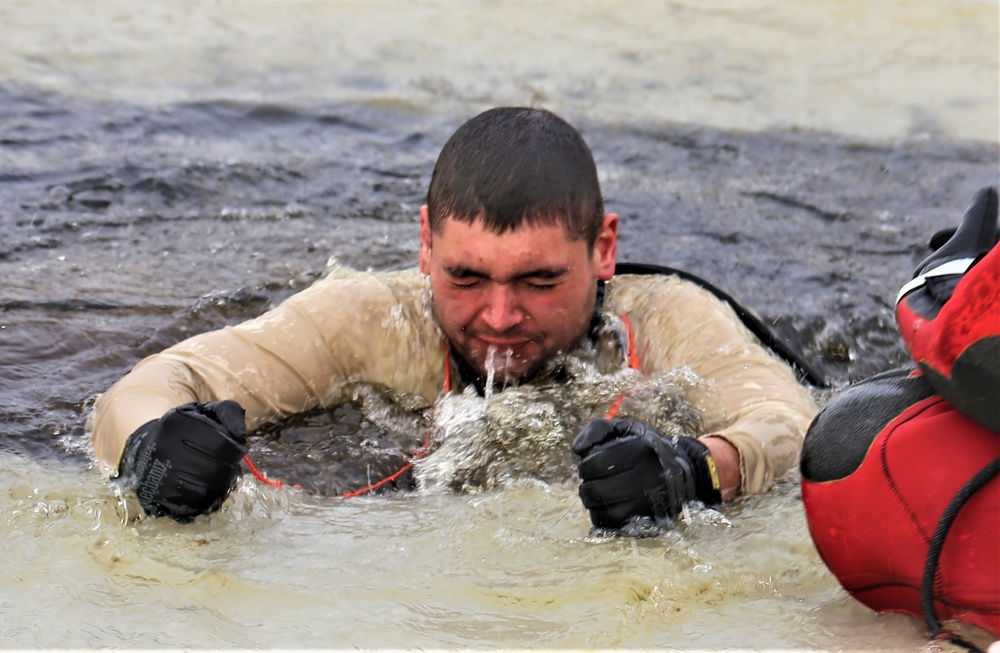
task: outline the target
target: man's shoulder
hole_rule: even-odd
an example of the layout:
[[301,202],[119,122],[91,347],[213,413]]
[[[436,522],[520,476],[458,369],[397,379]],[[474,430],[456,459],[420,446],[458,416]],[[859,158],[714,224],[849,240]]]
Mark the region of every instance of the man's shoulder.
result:
[[382,290],[389,290],[395,293],[402,292],[407,293],[423,287],[423,276],[415,266],[401,269],[377,271],[369,270],[360,270],[336,263],[332,263],[327,269],[325,274],[313,284],[312,288],[322,290],[332,291],[338,289],[365,289],[376,293]]
[[646,273],[636,274],[627,274],[617,274],[608,282],[606,290],[606,300],[608,308],[613,311],[627,313],[651,311],[661,312],[670,310],[686,312],[693,310],[714,310],[725,302],[707,288],[694,280],[672,273]]
[[667,273],[656,273],[640,274],[629,273],[625,274],[616,274],[607,284],[607,290],[610,295],[654,292],[698,287],[697,285],[676,275]]
[[609,287],[630,287],[639,284],[650,284],[675,283],[681,280],[677,275],[666,273],[619,273],[614,275],[608,283]]

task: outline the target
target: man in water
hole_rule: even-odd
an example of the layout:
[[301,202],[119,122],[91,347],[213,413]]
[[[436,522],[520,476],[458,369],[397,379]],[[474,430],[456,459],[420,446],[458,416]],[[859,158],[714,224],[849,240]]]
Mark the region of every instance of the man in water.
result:
[[596,528],[619,529],[643,520],[670,521],[689,500],[714,505],[739,495],[760,492],[798,461],[803,435],[816,409],[808,390],[799,385],[791,368],[777,359],[753,337],[730,307],[696,284],[666,275],[615,275],[618,217],[605,211],[591,150],[573,127],[548,111],[523,108],[500,108],[484,112],[461,126],[445,145],[436,164],[421,219],[419,269],[378,274],[338,270],[256,319],[189,339],[144,360],[97,400],[91,420],[96,456],[126,489],[134,490],[146,512],[185,521],[218,508],[235,485],[246,446],[244,431],[297,413],[340,403],[347,383],[379,384],[433,401],[442,393],[472,387],[479,393],[556,378],[559,357],[587,347],[602,353],[603,372],[630,366],[649,376],[685,367],[701,379],[686,397],[701,416],[699,433],[669,437],[643,421],[614,416],[614,409],[588,423],[570,446],[579,457],[580,494]]

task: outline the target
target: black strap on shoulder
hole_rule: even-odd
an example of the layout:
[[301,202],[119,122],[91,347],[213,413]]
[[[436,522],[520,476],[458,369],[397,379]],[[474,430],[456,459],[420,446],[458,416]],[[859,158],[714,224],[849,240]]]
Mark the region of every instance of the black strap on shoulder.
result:
[[807,381],[814,386],[821,388],[830,387],[825,378],[808,364],[788,343],[777,335],[768,325],[738,302],[731,296],[707,281],[686,271],[659,265],[623,262],[616,264],[615,274],[651,274],[672,275],[700,286],[731,307],[746,327],[768,348],[787,362]]

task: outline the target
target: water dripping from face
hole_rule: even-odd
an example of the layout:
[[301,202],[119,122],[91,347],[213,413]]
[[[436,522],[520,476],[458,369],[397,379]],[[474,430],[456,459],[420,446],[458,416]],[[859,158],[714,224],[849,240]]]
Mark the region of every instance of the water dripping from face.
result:
[[491,397],[494,390],[496,375],[499,371],[504,381],[504,386],[501,391],[506,387],[509,376],[505,372],[512,366],[514,359],[514,354],[512,349],[508,348],[503,350],[501,357],[498,360],[498,347],[490,345],[487,350],[485,362],[486,375],[486,381],[484,395],[487,400]]

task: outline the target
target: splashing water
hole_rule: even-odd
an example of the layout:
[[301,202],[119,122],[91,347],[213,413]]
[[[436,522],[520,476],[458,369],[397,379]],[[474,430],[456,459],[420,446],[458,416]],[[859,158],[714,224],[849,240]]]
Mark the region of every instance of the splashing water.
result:
[[487,402],[492,395],[495,382],[495,377],[496,371],[495,360],[497,348],[492,345],[487,348],[487,354],[485,364],[487,375],[485,390],[485,399]]
[[649,422],[668,435],[693,435],[701,430],[701,418],[686,396],[699,380],[684,368],[653,377],[644,377],[634,370],[620,369],[611,373],[601,373],[590,351],[584,351],[560,357],[552,365],[546,380],[526,385],[495,389],[492,384],[496,354],[491,348],[487,360],[488,381],[486,395],[480,398],[470,387],[464,393],[443,395],[434,406],[436,431],[432,444],[433,453],[415,463],[415,476],[418,487],[425,491],[450,490],[475,493],[529,480],[552,484],[576,482],[576,466],[570,443],[589,419],[601,416],[619,396],[626,395],[620,415],[638,418]]
[[[484,399],[487,401],[491,398],[495,390],[496,384],[496,372],[508,370],[512,365],[514,355],[512,349],[505,349],[503,353],[502,359],[498,360],[498,349],[495,345],[490,345],[487,350],[487,355],[485,361],[485,366],[487,374]],[[501,391],[507,387],[507,378],[505,375]]]

